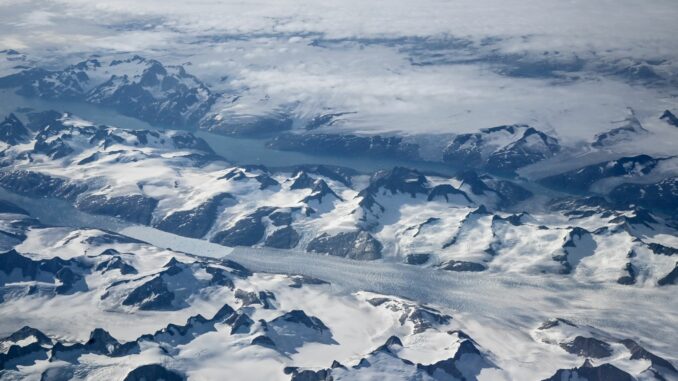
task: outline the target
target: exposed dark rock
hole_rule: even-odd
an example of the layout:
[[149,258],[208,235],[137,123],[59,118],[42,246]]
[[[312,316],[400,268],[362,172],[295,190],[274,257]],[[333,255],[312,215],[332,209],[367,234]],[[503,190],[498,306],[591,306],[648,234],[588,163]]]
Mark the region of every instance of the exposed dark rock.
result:
[[5,213],[18,214],[29,215],[29,213],[25,210],[14,204],[8,201],[4,200],[0,200],[0,213]]
[[654,225],[659,223],[652,214],[648,210],[641,208],[633,208],[633,216],[623,215],[614,218],[609,222],[613,223],[617,223],[621,225],[626,229],[629,229],[630,227],[634,227],[634,225],[641,225],[648,228],[654,230],[653,224]]
[[229,193],[223,193],[213,197],[196,208],[189,210],[176,211],[166,216],[154,225],[159,229],[180,235],[193,238],[201,238],[207,233],[214,223],[217,216],[219,206],[224,200],[233,198]]
[[38,343],[34,342],[25,346],[15,345],[10,346],[6,353],[0,353],[0,369],[15,369],[19,366],[26,366],[34,364],[38,360],[47,360],[47,350]]
[[420,333],[437,325],[444,325],[449,323],[452,317],[441,313],[440,311],[430,307],[403,302],[384,297],[372,298],[367,301],[375,307],[385,305],[389,310],[402,312],[399,318],[399,323],[403,325],[410,321],[414,327],[414,334]]
[[342,200],[327,184],[324,180],[319,179],[314,182],[311,194],[303,199],[302,202],[308,203],[312,201],[316,201],[321,204],[323,203],[323,199],[327,197],[332,197],[337,200]]
[[252,272],[240,264],[231,260],[227,259],[222,259],[220,263],[226,267],[230,268],[232,273],[243,278],[244,278],[248,277],[252,275]]
[[246,313],[233,313],[226,321],[226,323],[231,325],[231,334],[245,334],[250,332],[250,329],[254,322]]
[[27,114],[28,120],[26,127],[33,131],[38,131],[48,126],[55,127],[58,129],[65,127],[60,120],[64,114],[54,110],[46,110],[48,111],[34,112]]
[[122,244],[145,243],[141,241],[127,236],[125,236],[115,233],[107,232],[97,235],[88,237],[83,240],[83,243],[90,245],[99,246],[109,244]]
[[666,246],[656,243],[650,243],[646,246],[655,254],[669,256],[677,255],[678,253],[678,249],[676,248]]
[[175,298],[175,294],[169,290],[161,275],[157,276],[134,289],[123,301],[122,304],[128,306],[136,306],[142,310],[170,310],[174,309],[173,302]]
[[266,189],[270,187],[274,187],[280,185],[276,180],[269,176],[265,174],[261,174],[254,177],[260,184],[260,189],[262,190]]
[[383,352],[392,353],[391,347],[396,346],[403,347],[402,341],[396,336],[390,336],[385,343],[378,347],[373,353],[379,351]]
[[290,225],[293,221],[292,212],[283,210],[276,210],[268,216],[274,226],[283,226]]
[[307,130],[314,130],[323,127],[327,127],[331,126],[337,122],[340,118],[342,116],[349,114],[354,114],[349,112],[337,112],[335,113],[328,113],[319,115],[314,117],[306,123],[304,128]]
[[294,288],[301,288],[304,284],[311,285],[321,285],[328,284],[330,283],[320,279],[319,279],[307,276],[306,276],[298,275],[300,276],[295,276],[291,277],[291,279],[293,283],[289,285],[289,287]]
[[541,179],[540,183],[558,190],[566,190],[574,192],[587,192],[592,184],[604,178],[624,176],[632,174],[649,174],[659,161],[647,155],[639,155],[631,157],[625,157],[615,160],[598,163]]
[[434,200],[438,198],[443,198],[449,202],[450,196],[458,196],[470,203],[472,202],[465,192],[455,188],[449,184],[441,184],[432,188],[428,195],[428,201]]
[[6,189],[12,192],[28,196],[41,198],[50,197],[60,198],[72,201],[80,194],[87,190],[87,186],[81,184],[73,183],[68,180],[39,173],[25,170],[18,170],[9,172],[0,172],[0,185]]
[[292,128],[294,120],[283,111],[281,112],[276,112],[271,115],[261,116],[254,116],[246,118],[238,118],[237,122],[229,121],[218,121],[212,118],[204,118],[200,125],[203,128],[219,134],[242,136],[260,136],[264,137],[273,134],[279,134]]
[[20,254],[13,249],[0,255],[0,275],[0,285],[4,284],[8,281],[16,281],[29,280],[46,282],[55,284],[54,291],[58,294],[71,294],[75,292],[83,291],[87,291],[87,286],[82,275],[72,270],[76,268],[79,272],[82,265],[75,259],[64,260],[58,257],[40,260],[33,260]]
[[415,265],[420,265],[424,264],[430,260],[431,254],[425,253],[416,253],[414,254],[408,254],[405,258],[405,262],[406,264]]
[[262,301],[259,298],[257,292],[250,292],[239,289],[237,289],[234,294],[235,298],[241,301],[243,306],[248,306],[254,304],[258,304],[263,305]]
[[210,241],[226,246],[251,246],[256,244],[261,241],[265,233],[266,228],[261,219],[270,213],[274,210],[270,208],[261,208],[253,213],[239,220],[231,227],[215,234]]
[[623,285],[632,285],[636,283],[636,272],[632,264],[630,262],[625,265],[624,269],[626,273],[626,275],[624,275],[617,279],[617,283]]
[[650,360],[653,368],[657,369],[658,368],[670,371],[676,373],[678,371],[670,362],[665,359],[658,356],[648,351],[642,347],[636,342],[630,339],[625,339],[620,341],[621,345],[622,344],[630,351],[632,360],[639,360],[641,359]]
[[146,225],[150,224],[153,212],[158,203],[155,199],[141,195],[134,195],[110,197],[104,195],[88,195],[78,199],[75,205],[78,209],[89,213],[98,214],[116,217],[128,221]]
[[105,261],[100,263],[99,263],[95,269],[97,271],[107,272],[115,269],[119,270],[122,275],[137,274],[138,272],[133,266],[125,262],[120,256],[115,256]]
[[204,269],[208,274],[212,275],[212,279],[210,280],[209,285],[213,286],[215,285],[230,288],[228,289],[233,289],[234,285],[233,281],[229,275],[228,271],[217,267],[208,266]]
[[659,279],[657,283],[659,286],[672,285],[678,284],[678,262],[676,262],[676,265],[671,272],[670,272],[666,275],[660,279]]
[[584,257],[592,256],[595,252],[597,245],[590,232],[585,229],[578,227],[572,227],[565,239],[560,252],[552,258],[563,266],[560,271],[561,274],[570,274]]
[[587,359],[581,367],[569,369],[559,369],[553,376],[542,381],[577,381],[583,379],[589,381],[634,381],[635,379],[629,374],[610,364],[604,364],[597,366],[593,366]]
[[[436,363],[428,365],[417,364],[417,368],[422,370],[432,376],[439,372],[443,372],[450,376],[464,380],[470,377],[475,377],[476,374],[469,375],[468,373],[480,373],[481,368],[487,368],[493,365],[485,360],[482,354],[470,340],[463,340],[454,356],[454,357],[436,362]],[[474,369],[470,369],[466,366],[458,367],[460,360],[469,361],[468,357],[473,357],[472,364]]]
[[75,372],[74,366],[70,365],[65,365],[67,366],[51,367],[45,370],[41,375],[40,381],[65,381],[70,380],[74,378]]
[[285,249],[290,249],[296,247],[300,239],[300,235],[290,226],[286,226],[276,230],[267,237],[264,243],[265,246],[274,248]]
[[497,193],[500,199],[499,207],[508,207],[531,198],[534,194],[528,190],[512,182],[503,180],[495,181],[491,184],[492,189]]
[[309,342],[321,343],[331,345],[338,344],[333,338],[331,330],[317,317],[309,316],[304,312],[300,310],[294,310],[281,315],[268,322],[262,321],[262,325],[269,336],[275,344],[278,351],[285,354],[296,353],[298,348],[303,346]]
[[452,260],[445,263],[440,266],[441,269],[450,271],[467,272],[480,272],[486,270],[486,266],[478,263],[473,262],[461,261]]
[[647,130],[643,128],[640,123],[634,115],[630,115],[626,120],[626,124],[596,135],[591,147],[600,148],[613,145],[621,141],[627,141],[635,139],[640,135],[647,133]]
[[560,151],[560,147],[557,139],[533,128],[528,128],[520,139],[509,145],[495,152],[488,158],[486,166],[488,170],[500,173],[511,173],[517,169],[551,157]]
[[261,335],[254,338],[251,343],[253,345],[258,345],[264,347],[275,349],[276,347],[274,342],[269,337],[262,335]]
[[365,231],[356,231],[352,232],[340,233],[333,236],[324,233],[310,241],[306,249],[309,252],[325,253],[336,256],[362,260],[372,260],[381,258],[382,244],[369,233]]
[[560,347],[569,353],[584,357],[597,358],[602,358],[610,356],[612,353],[611,345],[598,339],[580,336],[576,336],[572,341],[560,344]]
[[[0,86],[12,84],[19,87],[17,93],[24,96],[52,99],[81,101],[110,107],[125,115],[138,118],[153,124],[169,126],[183,126],[196,124],[207,112],[216,98],[204,84],[189,74],[181,67],[165,67],[157,61],[135,56],[124,60],[129,66],[136,66],[137,72],[131,75],[113,75],[107,80],[95,82],[90,72],[107,64],[95,59],[89,59],[56,71],[50,71],[37,68],[32,68],[0,79]],[[108,65],[115,66],[123,61],[115,60]]]
[[48,345],[52,343],[52,340],[39,330],[28,326],[24,326],[10,335],[1,339],[0,338],[0,342],[4,343],[9,342],[18,342],[26,339],[32,336],[38,344],[43,345]]
[[318,371],[308,370],[303,370],[299,372],[294,372],[290,381],[333,381],[334,379],[331,374],[331,370],[323,369]]
[[299,151],[318,154],[349,155],[372,156],[381,158],[388,157],[396,157],[400,159],[418,159],[418,145],[411,143],[407,143],[400,137],[365,136],[330,134],[281,134],[269,141],[267,147],[280,150]]
[[0,140],[11,145],[14,145],[28,141],[30,137],[30,134],[28,130],[20,120],[11,112],[0,124]]
[[462,185],[466,184],[471,188],[471,192],[476,195],[482,195],[493,190],[483,182],[479,175],[473,170],[469,170],[460,173],[456,176],[462,183]]
[[309,316],[302,310],[293,310],[274,319],[270,324],[274,325],[281,322],[284,322],[300,324],[309,328],[320,331],[325,331],[330,329],[319,319],[317,317]]
[[678,117],[675,116],[671,111],[667,110],[666,109],[662,115],[661,115],[660,119],[675,127],[678,127]]
[[293,178],[293,182],[290,187],[291,190],[311,188],[313,187],[314,181],[305,171],[299,171],[294,174]]
[[176,371],[166,369],[166,368],[159,364],[148,364],[136,368],[127,374],[123,381],[148,381],[152,380],[175,381],[181,381],[185,380],[185,377]]
[[352,183],[351,178],[359,172],[349,168],[327,165],[298,165],[294,167],[295,172],[302,171],[308,173],[312,173],[338,182],[348,187],[350,187]]
[[427,188],[428,182],[426,177],[416,170],[402,167],[396,167],[390,170],[384,170],[376,172],[370,180],[370,184],[367,188],[360,192],[361,196],[365,193],[377,194],[381,188],[390,191],[391,194],[402,193],[408,194],[414,197],[418,194],[429,194],[429,189]]
[[573,327],[577,327],[575,324],[565,319],[559,318],[554,318],[556,319],[551,319],[543,323],[538,329],[541,330],[549,329],[560,325],[563,324]]
[[[446,147],[443,153],[443,162],[469,167],[483,167],[491,171],[502,173],[511,173],[519,168],[553,156],[553,155],[561,150],[557,140],[533,128],[523,125],[509,125],[483,129],[479,133],[460,134]],[[493,141],[493,135],[506,135],[515,137],[512,142],[503,146],[497,146]]]

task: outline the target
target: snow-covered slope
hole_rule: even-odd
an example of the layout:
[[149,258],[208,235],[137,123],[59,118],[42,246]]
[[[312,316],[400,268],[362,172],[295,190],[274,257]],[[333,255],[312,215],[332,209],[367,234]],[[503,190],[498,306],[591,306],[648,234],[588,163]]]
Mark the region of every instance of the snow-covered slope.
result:
[[[644,346],[635,335],[615,333],[560,318],[529,327],[517,325],[499,339],[488,332],[512,325],[510,316],[501,317],[494,327],[481,324],[474,315],[393,296],[364,291],[351,291],[324,280],[307,276],[255,273],[228,258],[201,257],[158,247],[119,234],[101,230],[45,226],[12,203],[2,202],[0,209],[0,232],[4,238],[0,257],[0,377],[4,379],[129,379],[212,380],[227,374],[237,378],[279,380],[369,380],[377,378],[400,380],[482,380],[547,379],[561,380],[561,374],[598,375],[594,380],[628,380],[675,379],[678,375],[671,359]],[[579,247],[583,238],[574,238],[574,246]],[[505,339],[510,339],[511,351],[507,352]],[[662,347],[658,341],[652,347]]]
[[[550,202],[513,182],[470,171],[451,178],[400,167],[366,176],[347,169],[322,166],[301,166],[294,168],[236,167],[215,155],[204,141],[186,132],[128,130],[91,124],[72,115],[48,112],[30,115],[32,129],[42,126],[28,142],[5,146],[0,182],[5,189],[33,197],[54,197],[66,200],[82,211],[116,217],[188,237],[208,240],[226,246],[249,246],[299,250],[354,259],[399,262],[448,270],[540,275],[545,273],[586,282],[608,282],[650,287],[673,282],[662,282],[675,267],[674,259],[664,253],[676,248],[675,229],[666,218],[623,203],[574,198]],[[668,190],[666,200],[675,200],[675,192]],[[643,197],[660,197],[646,191]]]
[[165,66],[156,60],[146,59],[137,55],[121,59],[113,58],[92,58],[69,66],[61,70],[50,70],[31,68],[0,78],[0,87],[10,88],[18,87],[17,93],[26,96],[64,100],[78,100],[114,108],[123,114],[136,117],[154,124],[169,126],[183,126],[196,124],[209,109],[216,98],[208,88],[195,77],[187,73],[182,66]]

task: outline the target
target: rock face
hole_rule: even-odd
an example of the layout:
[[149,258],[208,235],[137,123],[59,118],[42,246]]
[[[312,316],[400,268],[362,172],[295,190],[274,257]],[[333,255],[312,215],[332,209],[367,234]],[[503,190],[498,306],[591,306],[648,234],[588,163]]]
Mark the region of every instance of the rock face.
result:
[[610,364],[603,364],[598,366],[594,366],[587,360],[581,367],[569,369],[559,369],[553,376],[542,381],[576,381],[580,380],[595,381],[608,381],[612,380],[619,381],[634,381],[634,378],[629,374]]
[[374,194],[378,193],[380,189],[388,190],[391,194],[401,193],[408,194],[414,197],[418,194],[428,194],[429,192],[427,179],[419,171],[402,167],[396,167],[391,170],[384,170],[376,172],[370,180],[369,186],[362,191],[361,194],[367,192]]
[[649,173],[654,169],[659,160],[647,155],[639,155],[631,157],[625,157],[615,160],[598,163],[581,168],[545,178],[539,181],[545,185],[556,189],[580,192],[585,192],[596,182],[605,178],[632,175],[644,175]]
[[11,112],[0,124],[0,140],[11,145],[14,145],[28,141],[30,134],[28,130],[20,120]]
[[51,197],[62,198],[68,200],[73,200],[80,194],[87,190],[87,186],[81,184],[73,183],[65,179],[54,177],[40,173],[23,170],[18,170],[14,171],[4,171],[0,172],[0,184],[5,188],[13,192],[33,197]]
[[472,204],[472,202],[466,193],[460,190],[455,188],[449,184],[441,184],[432,188],[428,195],[428,201],[435,200],[441,198],[448,202],[454,197],[458,197]]
[[646,129],[642,127],[641,123],[635,116],[632,110],[629,110],[630,112],[629,116],[624,120],[622,125],[605,132],[596,135],[591,146],[595,148],[601,148],[614,145],[626,141],[630,141],[636,139],[637,137],[649,133]]
[[658,209],[671,213],[678,211],[678,192],[675,191],[678,189],[678,177],[670,177],[653,184],[623,184],[613,189],[609,194],[610,199],[620,207],[627,207],[630,205],[640,206],[652,210]]
[[48,259],[34,260],[20,254],[13,249],[0,255],[0,286],[10,282],[25,281],[37,281],[50,283],[54,284],[54,292],[57,294],[73,294],[73,293],[87,290],[87,286],[81,274],[85,267],[74,259],[64,260],[58,257]]
[[610,356],[612,352],[611,346],[609,344],[597,339],[588,337],[577,336],[572,341],[559,345],[569,353],[575,354],[583,357],[598,358],[602,358]]
[[342,201],[341,197],[338,196],[327,184],[324,180],[320,179],[314,182],[311,194],[305,197],[302,201],[305,203],[309,203],[314,201],[320,204],[325,200],[331,201],[332,200],[338,200]]
[[666,109],[662,115],[661,115],[660,119],[665,121],[667,123],[675,127],[678,127],[678,117],[675,116],[671,111],[667,110]]
[[336,344],[331,331],[321,320],[313,316],[308,316],[303,310],[292,310],[272,320],[265,323],[267,335],[275,345],[276,350],[286,354],[295,353],[298,348],[309,342],[328,344]]
[[0,87],[19,87],[17,93],[25,96],[64,100],[77,100],[112,107],[122,114],[135,117],[153,124],[168,126],[178,126],[195,125],[205,115],[216,99],[215,95],[199,80],[185,71],[182,66],[164,66],[160,62],[143,58],[139,56],[134,56],[127,59],[106,61],[94,58],[67,67],[62,70],[52,71],[37,69],[29,69],[0,79]]
[[418,159],[418,145],[411,143],[407,143],[400,137],[363,136],[330,134],[293,134],[289,133],[277,136],[267,143],[267,147],[280,150],[299,151],[317,154],[352,155],[383,157],[396,157],[400,159]]
[[108,197],[104,195],[89,195],[78,199],[75,205],[78,209],[89,213],[106,215],[120,218],[132,222],[148,225],[151,221],[153,212],[158,203],[155,199],[141,195],[135,195],[112,197]]
[[457,261],[453,260],[446,263],[440,266],[441,269],[450,271],[465,272],[480,272],[486,270],[486,266],[479,263],[470,262],[464,261]]
[[489,361],[485,359],[483,355],[473,343],[470,339],[465,339],[460,344],[455,355],[451,358],[439,361],[433,364],[427,365],[418,364],[417,367],[423,370],[429,375],[433,376],[442,372],[459,379],[475,379],[475,376],[484,368],[489,368],[494,367]]
[[204,129],[226,135],[247,136],[262,136],[264,137],[290,130],[293,126],[294,120],[287,112],[283,111],[279,112],[275,111],[265,115],[237,116],[233,118],[224,118],[220,115],[215,115],[209,114],[201,120],[200,127]]
[[412,265],[420,265],[424,264],[429,261],[431,255],[426,253],[417,253],[413,254],[408,254],[405,259],[405,263]]
[[141,310],[169,310],[174,309],[173,302],[175,298],[175,294],[168,289],[167,285],[163,280],[162,276],[158,276],[136,288],[123,300],[122,304],[128,306],[136,306]]
[[306,249],[308,252],[324,253],[335,256],[346,257],[351,259],[368,260],[372,260],[381,258],[382,244],[369,233],[365,231],[356,231],[352,232],[340,233],[333,236],[324,233],[310,241]]
[[211,239],[211,241],[225,246],[251,246],[261,241],[265,233],[266,227],[261,219],[273,211],[264,207],[255,212],[237,221],[234,225],[227,229],[217,232]]
[[522,125],[509,125],[483,129],[476,133],[458,135],[445,149],[443,153],[443,161],[457,165],[483,168],[493,172],[504,173],[511,173],[517,169],[553,156],[560,151],[560,147],[556,139],[528,126]]
[[148,365],[144,365],[136,368],[127,374],[123,381],[148,381],[153,380],[176,381],[182,381],[186,378],[179,373],[168,369],[158,364],[150,364]]
[[671,272],[670,272],[658,280],[657,284],[660,286],[673,285],[678,284],[678,262],[676,262],[676,265]]
[[670,362],[665,359],[658,356],[648,351],[636,342],[630,339],[625,339],[620,341],[629,351],[631,354],[631,360],[636,360],[640,359],[649,360],[653,369],[657,370],[661,370],[664,372],[669,372],[675,375],[678,375],[678,371]]
[[201,238],[207,233],[214,223],[220,205],[224,200],[233,198],[230,194],[224,193],[212,198],[204,203],[193,209],[189,210],[176,211],[166,216],[154,225],[159,229],[180,235],[193,238]]
[[290,226],[286,226],[276,230],[267,237],[264,243],[265,246],[274,248],[283,249],[290,249],[296,247],[300,240],[300,236],[295,229]]

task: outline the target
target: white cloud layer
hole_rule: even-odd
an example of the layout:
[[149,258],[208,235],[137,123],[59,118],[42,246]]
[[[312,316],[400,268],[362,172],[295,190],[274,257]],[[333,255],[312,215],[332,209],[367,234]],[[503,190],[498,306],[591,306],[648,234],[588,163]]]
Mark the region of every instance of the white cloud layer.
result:
[[[203,1],[199,2],[62,0],[53,2],[7,1],[0,3],[0,47],[20,49],[46,62],[63,63],[63,57],[79,58],[94,53],[135,52],[173,63],[191,62],[190,70],[216,89],[241,95],[237,103],[225,103],[219,111],[224,117],[262,114],[283,109],[302,122],[322,112],[356,112],[344,116],[344,123],[334,126],[358,132],[452,133],[509,123],[528,123],[544,130],[554,130],[562,139],[588,138],[611,127],[611,121],[622,119],[628,106],[634,108],[641,121],[655,119],[663,109],[676,109],[678,46],[678,4],[673,0],[640,1],[636,0],[533,0],[521,1],[475,0],[369,1],[349,0],[338,3],[306,0],[296,1]],[[657,74],[667,79],[659,86],[651,86],[617,72],[649,63]],[[582,67],[558,73],[558,65],[582,62]],[[531,75],[535,61],[539,69],[552,64],[545,75]],[[437,65],[419,66],[411,62],[433,62]]]

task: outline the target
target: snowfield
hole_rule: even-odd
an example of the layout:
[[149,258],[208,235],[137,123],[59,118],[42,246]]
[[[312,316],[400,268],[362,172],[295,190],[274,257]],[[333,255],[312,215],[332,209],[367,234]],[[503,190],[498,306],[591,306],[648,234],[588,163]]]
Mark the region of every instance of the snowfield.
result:
[[0,381],[155,381],[267,380],[294,381],[678,381],[678,38],[676,0],[519,0],[388,0],[325,2],[315,0],[89,1],[78,0],[40,1],[0,0]]

